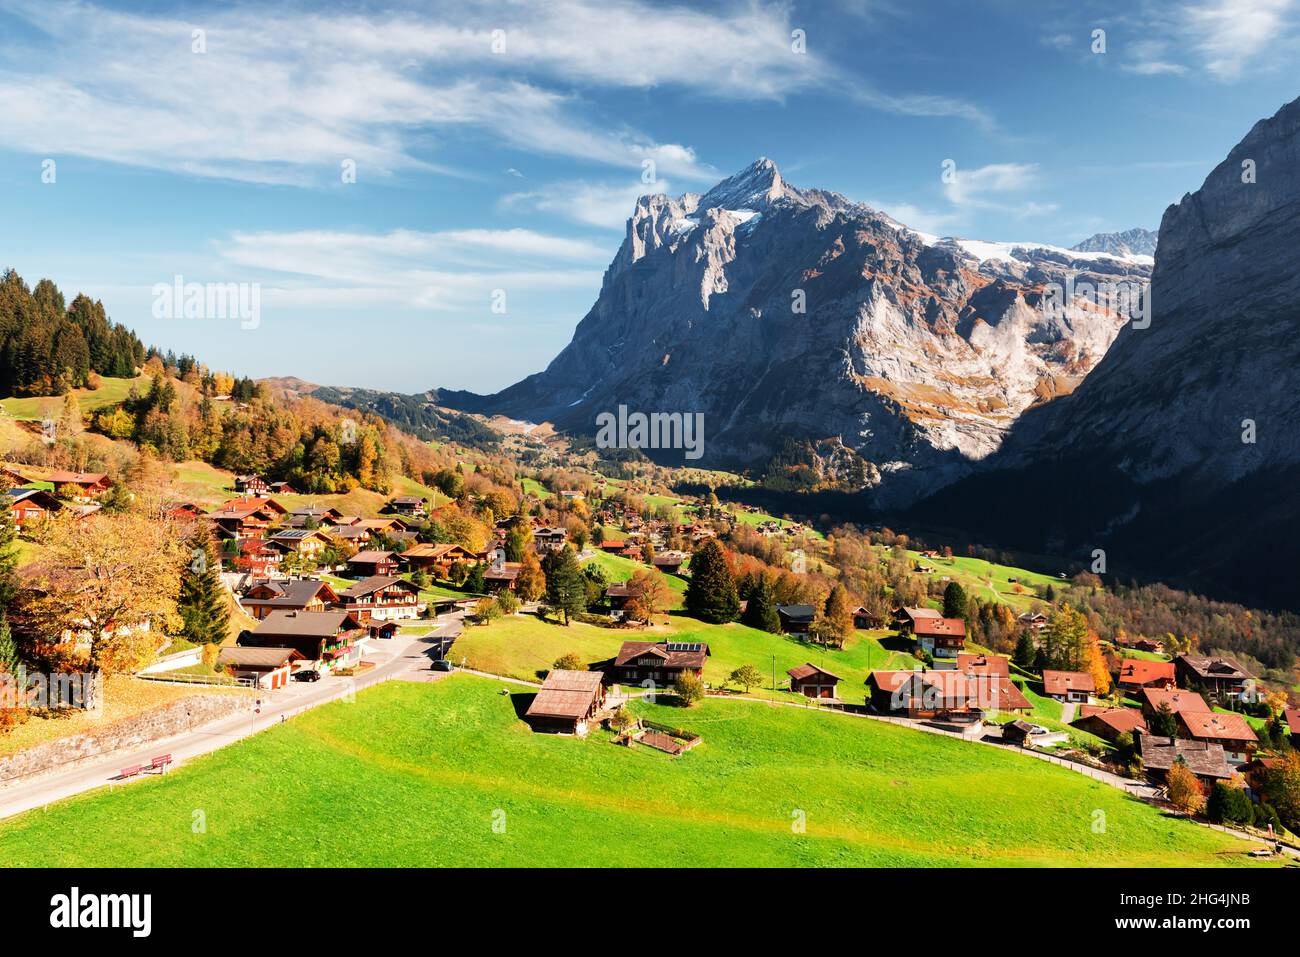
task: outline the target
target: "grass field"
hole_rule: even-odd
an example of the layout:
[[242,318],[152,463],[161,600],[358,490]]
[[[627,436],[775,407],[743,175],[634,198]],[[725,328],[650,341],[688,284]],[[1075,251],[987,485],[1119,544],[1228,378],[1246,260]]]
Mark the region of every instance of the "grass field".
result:
[[[446,496],[407,477],[399,476],[394,479],[394,486],[390,496],[363,489],[357,489],[345,494],[299,494],[274,496],[275,500],[290,510],[305,505],[338,508],[342,513],[370,517],[379,515],[389,499],[397,495],[418,495],[429,499],[433,508],[448,502]],[[178,490],[183,497],[200,505],[214,506],[240,494],[233,491],[234,474],[200,461],[188,461],[177,464],[175,473]]]
[[527,705],[529,694],[500,695],[498,682],[458,674],[436,684],[390,682],[360,693],[355,702],[325,705],[159,778],[54,804],[0,824],[0,866],[850,866],[1098,866],[1185,866],[1250,865],[1244,843],[1173,818],[1097,782],[1022,756],[850,717],[736,702],[709,701],[690,711],[638,702],[646,715],[697,731],[704,744],[676,759],[647,749],[615,747],[603,731],[584,740],[531,733],[517,716]]
[[985,602],[997,601],[1008,605],[1018,613],[1029,610],[1035,603],[1042,604],[1037,598],[1035,589],[1052,584],[1060,588],[1062,580],[1053,576],[1020,568],[992,563],[979,559],[955,556],[951,558],[923,558],[918,551],[909,550],[907,554],[913,565],[919,562],[936,569],[929,577],[947,577],[959,583],[967,593]]

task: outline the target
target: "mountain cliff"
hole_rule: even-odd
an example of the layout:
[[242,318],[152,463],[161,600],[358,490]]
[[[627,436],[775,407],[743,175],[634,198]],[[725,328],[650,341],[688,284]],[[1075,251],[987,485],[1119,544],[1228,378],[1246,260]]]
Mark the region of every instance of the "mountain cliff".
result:
[[1102,362],[1072,395],[1023,416],[1000,452],[982,465],[992,472],[963,481],[915,510],[929,520],[977,528],[1010,543],[1050,550],[1110,547],[1115,562],[1249,598],[1297,607],[1300,601],[1293,570],[1300,553],[1300,509],[1293,491],[1300,471],[1300,265],[1300,99],[1255,126],[1194,192],[1168,208],[1163,217],[1151,290],[1152,317],[1148,328],[1125,327]]
[[703,412],[705,464],[761,467],[790,438],[861,455],[877,499],[903,501],[959,477],[999,447],[1006,431],[1025,410],[1071,392],[1105,354],[1127,317],[1107,304],[1071,303],[1056,311],[1041,308],[1050,287],[1072,281],[1146,283],[1150,257],[930,237],[834,192],[793,187],[763,158],[705,193],[639,198],[595,304],[578,325],[571,343],[542,371],[491,397],[442,392],[439,401],[465,409],[551,423],[572,433],[595,434],[595,417],[623,405],[634,412]]

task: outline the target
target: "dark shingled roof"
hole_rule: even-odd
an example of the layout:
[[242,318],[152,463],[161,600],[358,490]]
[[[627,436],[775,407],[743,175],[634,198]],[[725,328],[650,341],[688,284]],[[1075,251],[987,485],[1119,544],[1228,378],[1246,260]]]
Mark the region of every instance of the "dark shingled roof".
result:
[[577,720],[585,716],[592,705],[602,683],[602,673],[562,670],[551,670],[526,713],[528,716],[566,718]]
[[1181,758],[1190,770],[1198,776],[1229,780],[1232,773],[1228,765],[1221,744],[1143,734],[1138,737],[1139,752],[1144,766],[1149,770],[1169,771],[1175,760]]

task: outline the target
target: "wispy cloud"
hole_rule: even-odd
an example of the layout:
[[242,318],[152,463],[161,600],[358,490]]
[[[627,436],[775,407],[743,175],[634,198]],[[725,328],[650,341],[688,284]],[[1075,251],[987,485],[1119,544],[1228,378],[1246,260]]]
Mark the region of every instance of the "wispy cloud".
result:
[[687,144],[664,142],[626,125],[601,120],[586,91],[680,89],[714,100],[781,100],[795,92],[818,88],[892,112],[989,120],[978,108],[959,100],[922,94],[878,92],[809,51],[793,50],[791,12],[785,4],[738,0],[705,11],[632,0],[557,0],[543,4],[470,0],[429,12],[409,7],[357,15],[284,9],[268,14],[240,7],[158,15],[136,14],[77,0],[15,0],[5,12],[46,36],[45,42],[0,47],[0,143],[26,152],[81,155],[140,166],[265,183],[326,182],[345,158],[357,162],[359,176],[418,169],[471,175],[438,160],[443,139],[461,129],[534,153],[632,170],[651,158],[663,174],[703,183],[716,175]]
[[1130,18],[1132,30],[1141,38],[1115,47],[1123,71],[1142,76],[1187,76],[1208,74],[1219,81],[1232,82],[1251,72],[1263,72],[1294,61],[1297,40],[1294,13],[1297,0],[1198,0],[1185,4],[1145,4]]
[[642,184],[639,180],[620,182],[554,181],[534,190],[511,193],[502,198],[499,204],[503,210],[527,209],[546,213],[584,224],[608,229],[623,230],[638,198],[648,193],[675,194],[672,185],[666,180],[660,179],[653,186]]

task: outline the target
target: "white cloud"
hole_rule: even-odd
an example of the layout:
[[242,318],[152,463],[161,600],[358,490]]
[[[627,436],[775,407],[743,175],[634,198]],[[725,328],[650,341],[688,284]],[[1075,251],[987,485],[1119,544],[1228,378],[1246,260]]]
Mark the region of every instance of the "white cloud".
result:
[[1188,24],[1193,35],[1196,49],[1208,70],[1219,79],[1233,80],[1239,77],[1248,63],[1284,34],[1284,16],[1292,6],[1292,0],[1213,0],[1208,4],[1190,7],[1186,13]]
[[[0,142],[32,153],[85,155],[138,166],[267,183],[335,182],[342,159],[356,160],[359,176],[382,176],[405,169],[428,169],[471,175],[438,163],[440,138],[462,129],[523,150],[633,170],[649,157],[664,174],[700,183],[717,177],[687,145],[660,141],[637,130],[602,121],[582,94],[588,90],[676,88],[720,100],[780,100],[796,90],[823,89],[893,112],[966,117],[985,124],[988,118],[970,104],[942,97],[877,92],[810,52],[792,53],[790,10],[783,4],[733,0],[707,12],[634,0],[569,0],[527,5],[506,0],[468,0],[433,14],[410,8],[356,15],[286,9],[266,14],[239,7],[168,16],[148,16],[71,0],[14,0],[5,10],[48,36],[47,41],[0,49]],[[194,29],[203,29],[206,52],[192,52]]]
[[999,205],[988,197],[1020,192],[1038,186],[1038,165],[1030,163],[1002,163],[967,169],[958,166],[950,182],[944,184],[945,196],[956,206],[984,207],[993,208]]
[[1122,71],[1147,76],[1206,74],[1223,82],[1235,81],[1247,73],[1258,73],[1292,63],[1297,45],[1295,23],[1289,15],[1295,8],[1297,0],[1198,0],[1177,5],[1168,3],[1145,4],[1133,18],[1133,28],[1140,38],[1116,47]]
[[359,306],[380,304],[442,311],[483,307],[496,288],[510,293],[535,290],[598,289],[604,267],[614,249],[597,244],[520,229],[502,230],[471,229],[436,232],[397,230],[385,233],[318,231],[235,233],[216,250],[228,273],[252,280],[269,274],[267,301],[287,305]]
[[577,181],[560,181],[549,183],[535,190],[513,193],[503,197],[500,204],[503,209],[525,208],[560,216],[579,223],[614,230],[623,230],[638,198],[649,193],[675,194],[670,182],[661,178],[653,186],[642,183],[638,180],[620,183]]

